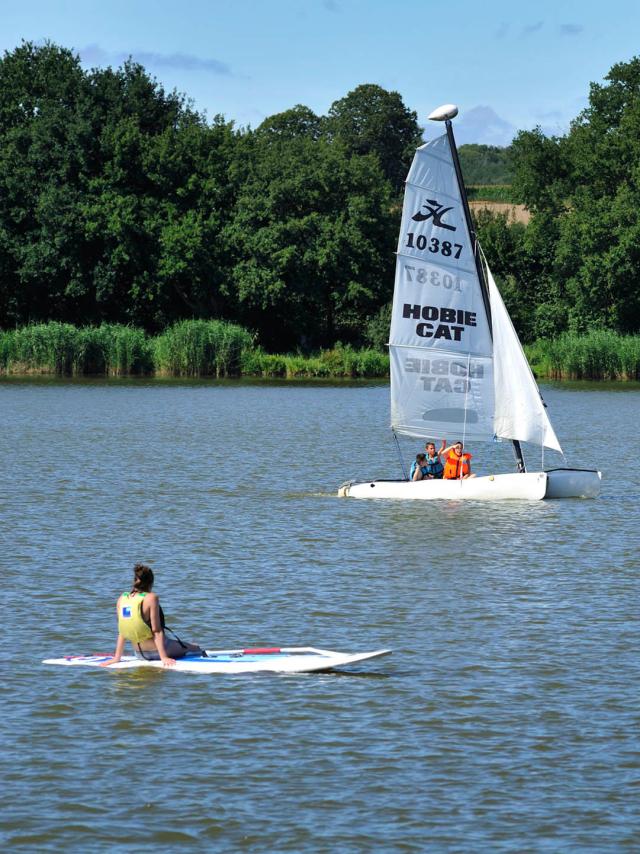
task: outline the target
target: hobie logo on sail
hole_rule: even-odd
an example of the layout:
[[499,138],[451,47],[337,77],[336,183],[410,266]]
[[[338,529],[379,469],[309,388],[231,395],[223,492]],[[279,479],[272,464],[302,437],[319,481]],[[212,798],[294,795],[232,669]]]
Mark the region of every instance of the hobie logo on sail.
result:
[[402,318],[423,321],[416,324],[415,333],[421,338],[443,339],[460,342],[466,327],[477,327],[476,313],[467,310],[448,307],[424,306],[404,303]]
[[453,209],[453,206],[445,207],[435,199],[426,199],[425,203],[421,207],[427,211],[423,214],[422,210],[412,216],[413,221],[420,222],[433,219],[433,226],[453,231],[456,231],[456,227],[452,225],[442,222],[442,218],[444,214]]

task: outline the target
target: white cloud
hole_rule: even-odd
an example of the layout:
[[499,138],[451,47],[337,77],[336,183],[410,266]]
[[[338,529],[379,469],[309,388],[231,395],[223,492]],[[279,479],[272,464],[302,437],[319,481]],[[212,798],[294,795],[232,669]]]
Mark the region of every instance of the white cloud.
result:
[[583,32],[584,28],[582,25],[574,23],[561,24],[559,29],[561,36],[574,36],[578,35]]
[[527,36],[531,35],[541,30],[543,26],[543,22],[541,21],[536,22],[536,23],[524,26],[522,30],[522,35]]
[[231,75],[231,69],[225,62],[212,58],[202,58],[191,54],[179,53],[166,54],[146,51],[114,52],[106,51],[97,44],[91,44],[78,51],[81,59],[85,64],[100,65],[112,64],[121,65],[130,57],[141,64],[152,68],[194,71],[202,71],[219,75]]

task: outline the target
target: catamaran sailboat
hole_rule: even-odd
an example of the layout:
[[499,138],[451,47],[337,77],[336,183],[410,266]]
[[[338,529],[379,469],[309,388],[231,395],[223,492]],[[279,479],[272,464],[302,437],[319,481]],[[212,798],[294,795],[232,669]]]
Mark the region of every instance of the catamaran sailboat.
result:
[[562,452],[536,383],[498,289],[476,239],[461,172],[451,121],[458,113],[456,105],[444,105],[433,112],[428,119],[445,122],[446,133],[418,148],[407,179],[398,247],[390,334],[391,420],[395,441],[398,435],[438,441],[443,437],[472,441],[512,441],[517,471],[455,480],[378,480],[343,483],[338,495],[359,498],[440,499],[526,499],[595,497],[600,489],[601,473],[595,470],[563,468],[527,471],[520,442],[527,442]]

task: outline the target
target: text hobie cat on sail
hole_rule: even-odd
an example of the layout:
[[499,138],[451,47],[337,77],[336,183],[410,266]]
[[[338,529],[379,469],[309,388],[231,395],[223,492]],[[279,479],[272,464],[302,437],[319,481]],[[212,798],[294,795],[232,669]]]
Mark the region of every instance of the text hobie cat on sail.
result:
[[446,133],[417,149],[407,178],[398,247],[390,334],[391,420],[395,438],[398,434],[425,440],[446,437],[468,441],[512,440],[518,471],[456,480],[379,480],[344,483],[338,495],[361,498],[442,499],[525,499],[595,497],[600,490],[600,471],[565,468],[527,472],[520,443],[529,442],[561,452],[560,444],[548,417],[536,383],[495,282],[477,242],[462,178],[451,122],[459,110],[453,105],[442,106],[428,117],[445,123]]

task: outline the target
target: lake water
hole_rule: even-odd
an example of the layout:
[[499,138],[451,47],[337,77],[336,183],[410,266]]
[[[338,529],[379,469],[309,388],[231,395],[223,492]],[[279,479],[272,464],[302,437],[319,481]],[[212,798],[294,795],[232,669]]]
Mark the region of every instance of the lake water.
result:
[[[2,848],[19,851],[559,851],[638,851],[640,844],[638,488],[640,392],[637,387],[546,386],[543,393],[570,464],[603,469],[603,490],[598,500],[525,503],[361,502],[334,497],[343,479],[398,476],[398,464],[388,430],[388,389],[382,385],[328,385],[130,382],[10,382],[0,383],[1,559],[4,644],[0,734],[5,792],[0,828]],[[257,676],[197,676],[153,670],[122,672],[44,666],[42,658],[114,648],[116,598],[129,584],[135,561],[151,562],[169,626],[212,649],[254,645],[316,645],[348,651],[393,647],[395,655],[362,666],[355,675]],[[478,473],[513,468],[509,446],[471,447]],[[407,462],[421,444],[404,442]]]

